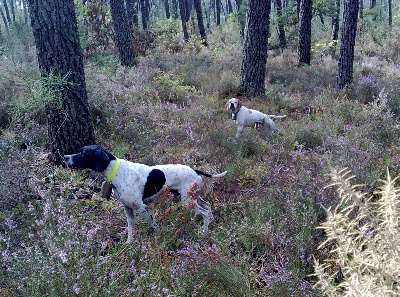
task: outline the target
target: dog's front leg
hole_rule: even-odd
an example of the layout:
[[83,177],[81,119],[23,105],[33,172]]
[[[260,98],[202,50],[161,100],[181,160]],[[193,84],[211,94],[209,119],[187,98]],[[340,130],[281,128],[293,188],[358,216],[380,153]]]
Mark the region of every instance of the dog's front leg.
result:
[[127,219],[128,227],[128,236],[127,243],[131,243],[133,239],[135,228],[134,215],[134,211],[132,208],[125,206],[125,211]]
[[237,130],[235,137],[236,138],[238,138],[239,137],[241,133],[244,128],[244,126],[240,125],[238,125]]

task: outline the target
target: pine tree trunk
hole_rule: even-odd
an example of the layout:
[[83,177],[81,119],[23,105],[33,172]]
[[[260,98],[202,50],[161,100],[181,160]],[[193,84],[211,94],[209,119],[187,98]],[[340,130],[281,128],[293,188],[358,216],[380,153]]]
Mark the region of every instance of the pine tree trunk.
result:
[[4,13],[4,12],[1,7],[0,5],[0,14],[2,18],[5,28],[6,32],[8,32],[8,24],[6,16]]
[[170,14],[170,9],[168,0],[164,0],[164,4],[166,16],[167,19],[170,19],[171,15]]
[[265,94],[265,78],[267,55],[269,28],[269,18],[271,6],[271,0],[249,0],[247,13],[243,53],[243,58],[241,68],[241,74],[239,91],[242,95],[261,96]]
[[11,0],[10,2],[10,6],[12,18],[13,23],[17,22],[16,21],[15,10],[15,6],[13,1]]
[[281,49],[286,47],[286,37],[284,27],[282,11],[282,0],[276,0],[276,5],[278,24],[278,35]]
[[[35,41],[40,72],[43,79],[49,82],[47,86],[58,96],[47,104],[46,110],[48,122],[48,132],[53,161],[57,164],[63,163],[63,154],[76,153],[82,146],[94,143],[94,131],[88,104],[82,54],[80,46],[73,0],[28,0],[32,28]],[[66,77],[69,83],[66,85],[51,84],[50,76]]]
[[11,24],[11,19],[9,11],[8,5],[6,1],[7,0],[3,0],[3,5],[6,17],[9,24]]
[[139,26],[138,13],[137,4],[138,6],[138,0],[125,0],[126,4],[126,9],[127,13],[128,21],[130,28],[137,27]]
[[133,37],[128,21],[124,4],[124,0],[111,0],[110,3],[111,12],[113,23],[115,35],[116,44],[118,49],[121,65],[126,66],[134,66],[135,62],[135,54],[132,41],[133,41]]
[[221,0],[216,0],[216,24],[219,25],[220,25],[221,11]]
[[202,39],[202,43],[206,46],[208,45],[207,40],[206,32],[203,20],[203,17],[201,4],[201,0],[194,0],[194,5],[196,12],[198,25],[201,38]]
[[147,30],[148,29],[149,11],[149,2],[145,0],[140,0],[140,4],[142,20],[142,24],[143,30]]
[[311,31],[312,9],[312,0],[302,0],[300,9],[299,30],[299,38],[298,51],[299,59],[298,66],[300,67],[306,65],[310,65],[311,59]]
[[171,4],[172,8],[172,16],[174,19],[178,19],[179,15],[178,14],[178,4],[177,0],[172,0],[171,2],[172,6]]
[[359,5],[359,0],[345,0],[344,10],[343,21],[341,33],[341,38],[340,55],[338,64],[338,68],[336,88],[338,89],[342,89],[351,85],[353,80],[353,72],[354,50],[356,36],[357,26],[357,20]]
[[233,8],[231,0],[228,0],[226,1],[227,5],[226,3],[227,8],[227,12],[228,14],[233,13]]
[[332,24],[332,40],[338,40],[339,36],[339,24],[340,6],[340,0],[335,0],[335,6],[333,7]]
[[187,28],[186,13],[187,13],[186,10],[185,0],[178,0],[179,2],[179,7],[181,20],[182,28],[184,36],[185,43],[189,41],[189,36]]

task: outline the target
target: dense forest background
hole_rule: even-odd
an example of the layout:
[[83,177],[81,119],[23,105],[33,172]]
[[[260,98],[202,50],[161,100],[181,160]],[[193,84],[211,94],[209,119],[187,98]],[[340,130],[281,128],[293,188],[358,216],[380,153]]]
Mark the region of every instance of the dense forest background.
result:
[[[87,1],[1,0],[0,8],[0,296],[322,296],[399,296],[399,206],[395,181],[381,182],[400,173],[399,117],[400,113],[399,67],[400,51],[398,2],[386,1],[320,0],[316,1],[208,0],[137,0]],[[201,221],[167,195],[151,209],[161,229],[154,235],[139,217],[134,244],[126,245],[126,218],[119,201],[100,198],[101,175],[88,171],[74,171],[61,166],[62,155],[92,142],[102,145],[118,157],[149,165],[179,163],[213,173],[229,170],[223,179],[205,181],[204,198],[211,203],[215,219],[209,237],[198,233]],[[275,122],[282,134],[267,138],[261,130],[246,128],[239,139],[235,139],[236,127],[224,105],[230,97],[240,98],[246,106],[270,114],[285,114],[288,118]],[[315,261],[326,263],[323,273]]]

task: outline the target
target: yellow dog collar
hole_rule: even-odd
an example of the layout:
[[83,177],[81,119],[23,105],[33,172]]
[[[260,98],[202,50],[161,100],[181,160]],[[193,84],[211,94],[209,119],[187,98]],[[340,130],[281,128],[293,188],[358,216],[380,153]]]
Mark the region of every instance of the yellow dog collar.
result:
[[107,180],[108,183],[112,183],[112,182],[116,175],[120,166],[121,160],[121,159],[116,158],[116,163],[111,173],[111,174]]

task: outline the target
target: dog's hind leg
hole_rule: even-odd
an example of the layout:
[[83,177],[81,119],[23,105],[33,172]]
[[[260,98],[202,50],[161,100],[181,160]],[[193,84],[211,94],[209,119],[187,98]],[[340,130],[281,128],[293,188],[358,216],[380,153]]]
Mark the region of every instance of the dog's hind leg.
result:
[[198,197],[195,203],[195,208],[194,210],[196,214],[200,214],[202,216],[203,220],[202,232],[205,233],[208,231],[208,227],[211,221],[214,219],[213,216],[210,203],[209,203],[201,198],[202,197]]
[[266,136],[269,137],[273,135],[274,134],[279,132],[279,130],[275,125],[273,121],[268,117],[266,116],[264,119],[263,123],[266,128]]
[[159,227],[158,226],[154,220],[150,211],[146,209],[146,206],[142,206],[144,207],[138,207],[137,210],[138,212],[141,216],[147,223],[147,224],[151,226],[155,232],[158,231]]

